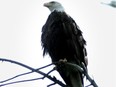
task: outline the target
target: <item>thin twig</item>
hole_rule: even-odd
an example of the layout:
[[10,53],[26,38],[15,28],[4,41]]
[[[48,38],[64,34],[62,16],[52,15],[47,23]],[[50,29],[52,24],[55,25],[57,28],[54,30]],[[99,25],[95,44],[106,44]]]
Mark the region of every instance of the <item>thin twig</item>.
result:
[[51,84],[50,84],[46,87],[49,87],[55,85],[57,83],[53,83]]
[[90,81],[91,85],[95,86],[93,87],[98,87],[98,86],[94,80],[89,76],[84,64],[82,62],[82,66],[84,70],[84,74],[89,81]]
[[[15,78],[23,76],[29,74],[33,73],[33,71],[29,71],[31,72],[28,72],[20,74],[17,75],[8,79],[1,81],[0,82],[1,83],[2,83],[15,79]],[[43,69],[49,66],[54,65],[52,64],[48,64],[48,65],[35,69],[35,71],[37,71],[41,69]]]
[[38,80],[44,78],[42,77],[38,78],[30,79],[26,80],[16,81],[3,84],[0,85],[0,87],[12,84],[25,82],[33,81]]
[[[47,75],[48,75],[56,69],[54,68],[48,72]],[[45,77],[44,75],[43,80]]]
[[38,70],[43,69],[52,65],[54,64],[52,63],[50,64],[49,64],[45,66],[41,67],[35,70]]
[[26,75],[32,73],[32,71],[30,72],[28,72],[17,75],[8,79],[1,81],[0,82],[1,83],[3,83],[14,79],[21,76]]
[[88,87],[92,85],[93,84],[90,84],[86,86],[84,87]]

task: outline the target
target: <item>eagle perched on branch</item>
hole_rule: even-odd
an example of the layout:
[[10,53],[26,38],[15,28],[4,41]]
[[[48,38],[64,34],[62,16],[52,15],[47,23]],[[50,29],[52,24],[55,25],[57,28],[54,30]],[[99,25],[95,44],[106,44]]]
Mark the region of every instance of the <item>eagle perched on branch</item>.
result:
[[[83,37],[82,34],[82,32],[77,25],[73,19],[65,12],[63,7],[60,3],[55,1],[50,1],[52,2],[44,3],[44,6],[48,8],[51,12],[47,20],[42,29],[41,41],[42,43],[43,51],[43,55],[47,54],[47,52],[50,56],[52,60],[52,62],[58,62],[58,61],[66,59],[68,63],[69,62],[81,66],[82,63],[84,63],[87,68],[87,62],[86,55],[87,57],[86,47],[85,49],[86,42]],[[83,80],[82,73],[74,73],[76,74],[69,73],[67,76],[68,71],[66,71],[58,70],[58,71],[65,82],[69,87],[74,87],[73,84],[74,80],[75,80],[77,79],[77,83],[79,82],[78,79],[80,79],[81,80],[80,82],[81,86],[74,86],[77,87],[83,87]],[[72,77],[74,77],[74,79],[73,81],[71,78]],[[79,76],[76,76],[77,75]]]

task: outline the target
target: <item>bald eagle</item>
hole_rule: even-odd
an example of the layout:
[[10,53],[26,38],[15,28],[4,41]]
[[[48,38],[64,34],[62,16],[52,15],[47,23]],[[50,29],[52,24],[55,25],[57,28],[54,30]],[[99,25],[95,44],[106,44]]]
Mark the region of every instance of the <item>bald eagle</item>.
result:
[[[44,3],[44,6],[48,8],[51,12],[46,22],[42,28],[42,32],[41,39],[43,50],[43,55],[47,54],[47,52],[50,56],[52,60],[52,62],[57,62],[61,59],[66,59],[68,62],[76,64],[80,66],[81,66],[82,62],[87,66],[87,62],[85,58],[86,58],[87,54],[85,47],[86,43],[82,35],[82,31],[79,28],[76,23],[65,11],[63,7],[60,3],[55,1],[50,1],[52,2]],[[58,71],[66,83],[68,85],[72,87],[73,87],[70,79],[70,75],[68,76],[63,72],[59,70]],[[81,78],[81,80],[83,80],[82,75],[83,74],[79,73]],[[81,83],[83,86],[83,81]]]

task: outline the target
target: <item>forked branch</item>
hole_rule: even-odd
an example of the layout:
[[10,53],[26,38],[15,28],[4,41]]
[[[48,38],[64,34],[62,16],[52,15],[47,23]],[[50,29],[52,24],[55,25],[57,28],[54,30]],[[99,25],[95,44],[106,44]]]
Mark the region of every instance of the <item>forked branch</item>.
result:
[[[54,64],[57,66],[57,63],[60,63],[58,62],[44,66],[39,68],[35,69],[29,66],[19,62],[7,59],[1,58],[0,57],[0,61],[10,62],[17,65],[21,66],[30,70],[32,71],[24,73],[23,73],[15,76],[6,80],[2,81],[0,81],[1,85],[0,83],[0,87],[12,84],[17,83],[23,82],[32,81],[43,79],[46,77],[47,78],[51,80],[52,82],[53,80],[53,83],[47,86],[49,87],[56,84],[60,85],[62,87],[69,87],[67,86],[63,83],[55,78],[56,77],[52,77],[48,74],[51,73],[53,70],[54,72],[54,69],[47,73],[47,74],[39,70],[45,68],[46,68]],[[78,72],[78,71],[85,75],[87,79],[91,84],[85,87],[88,87],[92,85],[94,87],[98,87],[94,80],[89,76],[87,71],[86,68],[82,62],[82,67],[81,67],[76,64],[74,64],[67,62],[65,63],[67,67],[70,67],[69,70],[73,70],[74,72]],[[44,77],[37,78],[26,80],[16,81],[14,82],[4,83],[7,82],[18,77],[33,73],[34,72],[35,72],[42,75]]]

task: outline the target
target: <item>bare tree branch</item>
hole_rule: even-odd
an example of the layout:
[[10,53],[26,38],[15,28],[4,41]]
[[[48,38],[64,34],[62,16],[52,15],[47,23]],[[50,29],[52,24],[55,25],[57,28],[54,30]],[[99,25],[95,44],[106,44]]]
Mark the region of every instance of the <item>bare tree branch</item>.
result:
[[57,83],[53,83],[47,86],[48,87],[55,85]]
[[[86,76],[87,80],[90,81],[91,84],[88,86],[93,85],[93,87],[98,87],[94,80],[89,76],[86,68],[84,64],[85,63],[82,63],[82,67],[81,67],[76,64],[71,63],[67,62],[65,64],[67,65],[64,65],[68,67],[68,71],[71,71],[78,72],[78,71],[82,73]],[[63,61],[62,63],[64,63]],[[61,63],[61,62],[60,61],[60,63]],[[56,62],[56,64],[57,64],[57,63]]]
[[32,71],[30,72],[28,72],[17,75],[8,79],[1,81],[0,82],[1,83],[3,83],[14,79],[21,76],[26,75],[32,73]]
[[[54,71],[55,70],[57,69],[55,68],[51,70],[46,74],[43,72],[42,72],[38,70],[46,68],[54,64],[56,65],[60,62],[58,62],[44,66],[36,69],[33,68],[24,64],[20,63],[16,61],[11,60],[2,58],[0,58],[0,61],[4,61],[14,63],[12,64],[16,64],[23,67],[28,69],[32,71],[24,73],[23,73],[15,76],[6,80],[2,81],[0,81],[0,83],[3,83],[5,84],[1,84],[0,87],[7,85],[10,85],[11,84],[24,82],[37,80],[42,79],[46,78],[45,77],[51,80],[52,81],[54,82],[46,87],[49,87],[56,84],[60,85],[62,87],[69,87],[67,86],[63,83],[55,78],[56,77],[52,77],[48,74]],[[76,64],[74,64],[67,62],[65,63],[68,68],[69,73],[71,71],[78,72],[78,71],[85,75],[87,79],[88,80],[89,80],[91,84],[90,84],[87,86],[86,87],[90,86],[91,85],[95,86],[93,87],[98,87],[94,80],[92,79],[91,78],[88,74],[87,70],[84,64],[82,62],[82,67],[81,67]],[[35,72],[39,74],[43,75],[43,77],[31,79],[25,80],[17,81],[6,83],[3,82],[5,82],[9,81],[18,77],[33,73],[34,72]]]
[[[53,69],[48,72],[47,75],[48,75],[52,72],[56,70],[54,67]],[[44,75],[43,80],[45,77]]]
[[42,75],[47,78],[54,82],[63,87],[65,87],[67,86],[60,81],[55,78],[53,78],[47,74],[44,73],[31,67],[26,65],[22,63],[20,63],[16,61],[11,60],[3,58],[0,58],[0,61],[12,62],[10,63],[16,64],[23,67],[28,69],[32,71],[33,72],[35,72]]
[[98,87],[98,86],[94,80],[89,76],[85,66],[84,63],[82,63],[83,67],[82,65],[84,72],[84,74],[89,81],[90,81],[91,85],[95,86],[93,87]]
[[38,70],[43,69],[52,65],[54,64],[52,63],[50,64],[49,64],[45,66],[41,67],[35,70]]
[[41,78],[28,79],[26,80],[16,81],[3,84],[0,85],[0,87],[12,84],[20,83],[25,82],[33,81],[43,79],[43,77],[39,77]]
[[[14,79],[18,77],[22,76],[33,73],[33,71],[29,71],[31,72],[27,72],[25,73],[19,74],[8,79],[1,81],[0,82],[1,83],[3,83]],[[48,64],[48,65],[35,69],[37,71],[41,69],[43,69],[52,65],[54,64]],[[47,73],[48,74],[51,72]],[[45,77],[44,76],[44,78],[45,78]]]

